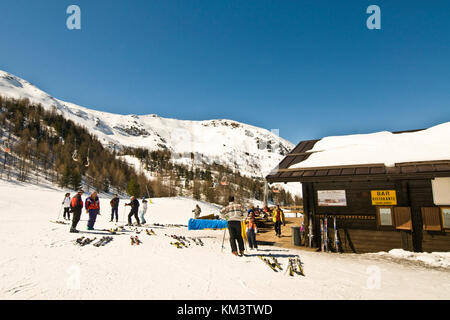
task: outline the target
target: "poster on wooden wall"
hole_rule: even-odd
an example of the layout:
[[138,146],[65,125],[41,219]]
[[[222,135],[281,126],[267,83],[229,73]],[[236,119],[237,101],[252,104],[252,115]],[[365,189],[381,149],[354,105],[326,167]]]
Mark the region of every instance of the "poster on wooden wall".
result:
[[382,226],[392,226],[393,224],[392,214],[393,212],[392,208],[388,207],[384,208],[380,208],[378,209],[379,219],[379,225]]
[[397,205],[396,191],[394,190],[371,190],[371,195],[372,205]]
[[431,180],[432,184],[433,198],[435,206],[436,205],[450,205],[450,178],[446,177],[442,178],[436,178]]
[[345,190],[319,190],[317,191],[318,197],[318,206],[347,206]]

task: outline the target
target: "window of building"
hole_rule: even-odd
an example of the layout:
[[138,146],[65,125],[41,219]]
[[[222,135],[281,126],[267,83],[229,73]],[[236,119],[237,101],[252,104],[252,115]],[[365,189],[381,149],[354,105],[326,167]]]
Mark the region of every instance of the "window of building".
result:
[[422,214],[423,230],[430,231],[440,231],[442,230],[440,218],[440,208],[438,207],[423,207],[421,208]]
[[394,207],[394,216],[395,226],[397,230],[412,230],[411,209],[410,207]]

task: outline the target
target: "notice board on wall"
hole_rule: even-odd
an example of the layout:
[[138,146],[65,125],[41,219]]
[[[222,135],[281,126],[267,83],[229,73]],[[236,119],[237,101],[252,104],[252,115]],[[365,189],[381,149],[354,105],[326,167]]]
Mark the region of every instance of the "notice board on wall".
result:
[[444,177],[442,178],[435,178],[431,180],[432,184],[433,198],[435,206],[436,205],[450,205],[450,177]]
[[347,203],[345,190],[319,190],[317,191],[318,199],[318,206],[347,206]]

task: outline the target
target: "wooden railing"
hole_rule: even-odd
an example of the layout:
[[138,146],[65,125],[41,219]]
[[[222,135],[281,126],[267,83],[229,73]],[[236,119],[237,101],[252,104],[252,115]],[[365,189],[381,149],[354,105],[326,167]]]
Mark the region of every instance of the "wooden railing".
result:
[[286,210],[288,210],[292,212],[296,212],[303,213],[303,206],[281,206],[281,209]]
[[299,213],[302,214],[304,213],[303,206],[281,206],[281,209],[290,211],[291,212],[296,214],[296,218]]

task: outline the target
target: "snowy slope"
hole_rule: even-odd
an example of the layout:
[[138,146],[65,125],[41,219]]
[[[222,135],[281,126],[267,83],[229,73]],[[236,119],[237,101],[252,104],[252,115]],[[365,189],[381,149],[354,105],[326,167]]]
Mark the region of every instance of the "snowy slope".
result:
[[396,134],[389,132],[380,132],[369,134],[364,134],[326,137],[316,143],[310,152],[312,153],[307,159],[290,167],[291,168],[302,168],[326,166],[366,164],[384,164],[387,166],[393,166],[397,163],[421,161],[450,160],[450,121],[421,131],[401,133]]
[[167,149],[174,153],[178,163],[188,163],[191,157],[190,153],[195,152],[195,162],[207,161],[211,163],[215,161],[238,170],[244,175],[263,177],[280,162],[285,154],[293,148],[292,144],[267,130],[230,120],[189,121],[164,118],[154,115],[120,115],[90,109],[57,99],[28,82],[9,73],[0,70],[0,95],[13,98],[27,98],[34,103],[41,103],[46,109],[54,106],[67,118],[89,129],[94,134],[106,145],[119,147],[124,146],[144,147],[152,150],[161,149]]
[[[224,252],[220,251],[224,231],[205,230],[201,231],[189,231],[185,228],[154,228],[157,236],[149,236],[142,232],[138,235],[143,243],[139,246],[131,246],[129,235],[115,235],[113,241],[105,246],[97,248],[91,245],[81,247],[74,245],[74,240],[81,235],[100,238],[103,234],[69,234],[68,226],[48,222],[57,218],[64,191],[56,189],[0,181],[0,279],[0,299],[237,299],[260,300],[287,299],[450,299],[450,272],[448,268],[431,268],[412,262],[404,263],[372,254],[365,255],[320,253],[267,246],[260,246],[259,254],[276,256],[285,270],[274,273],[251,251],[249,257],[237,258],[231,254],[227,235]],[[153,199],[146,216],[150,223],[186,223],[195,202],[186,198]],[[169,244],[171,240],[164,234],[175,234],[190,237],[201,237],[205,245],[179,249]],[[288,257],[300,254],[307,277],[296,276],[292,278],[285,273]],[[99,230],[110,227],[108,201],[102,198],[102,209],[95,228]],[[200,203],[205,213],[218,208],[204,203]],[[84,212],[78,229],[85,231],[86,217]],[[120,213],[122,218],[124,208],[121,204]]]

